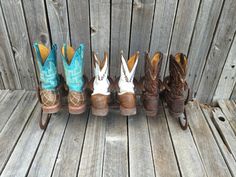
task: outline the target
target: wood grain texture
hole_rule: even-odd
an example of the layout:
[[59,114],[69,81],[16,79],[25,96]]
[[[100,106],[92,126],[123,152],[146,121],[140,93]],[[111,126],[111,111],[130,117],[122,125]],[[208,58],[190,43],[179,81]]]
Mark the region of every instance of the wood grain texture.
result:
[[5,22],[3,16],[2,10],[0,7],[0,42],[1,40],[0,47],[0,73],[2,85],[1,88],[4,89],[19,89],[23,88],[21,86],[19,75],[17,70],[16,65],[11,47]]
[[234,35],[236,28],[236,19],[235,17],[236,13],[235,8],[236,10],[236,4],[234,0],[229,0],[225,1],[221,16],[215,34],[212,45],[211,46],[206,64],[204,69],[197,93],[196,98],[203,102],[208,102],[212,101],[212,98],[214,94],[216,87],[220,78],[221,72],[223,68],[226,59],[231,46]]
[[150,139],[148,129],[147,120],[143,109],[138,109],[137,111],[137,115],[128,118],[128,126],[129,146],[129,161],[130,173],[130,177],[138,177],[136,176],[143,177],[154,177],[155,175],[155,171],[153,162],[152,151],[150,143]]
[[218,104],[222,111],[226,117],[235,133],[236,135],[236,103],[235,105],[234,101],[224,100],[218,100]]
[[212,39],[214,37],[214,33],[215,29],[217,26],[218,19],[220,14],[223,2],[223,0],[202,0],[197,18],[195,27],[193,33],[193,35],[188,55],[189,61],[189,68],[187,77],[188,83],[194,94],[197,90],[197,88],[201,78],[201,74],[203,70],[206,60],[208,52],[209,51]]
[[18,104],[24,94],[25,91],[9,91],[6,96],[2,100],[0,106],[0,119],[1,117],[0,126],[0,133],[1,131],[10,117],[12,113],[14,111]]
[[104,51],[108,52],[109,55],[110,46],[109,48],[110,42],[110,1],[108,0],[90,0],[90,13],[91,41],[92,50],[97,53],[98,53],[98,56],[103,59],[104,57],[103,58]]
[[138,65],[136,69],[136,74],[137,78],[138,78],[144,74],[144,51],[150,50],[149,49],[150,40],[154,10],[154,8],[155,0],[134,0],[133,3],[132,25],[131,27],[130,48],[129,56],[132,56],[136,51],[140,51],[140,56]]
[[67,1],[68,5],[68,11],[70,23],[71,42],[73,47],[78,48],[80,43],[84,43],[85,45],[85,50],[84,55],[85,53],[84,60],[84,72],[87,77],[90,78],[91,74],[91,62],[90,33],[90,24],[89,13],[90,15],[89,8],[89,1],[73,1],[69,0]]
[[0,88],[1,90],[5,89],[5,88],[1,74],[0,72]]
[[3,177],[10,176],[25,177],[27,174],[29,166],[30,166],[36,152],[37,152],[37,148],[43,135],[44,131],[42,131],[39,127],[38,123],[38,119],[40,115],[41,108],[40,104],[37,104],[35,109],[34,109],[29,121],[26,125],[23,132],[18,141],[4,169],[4,170],[1,175]]
[[212,119],[214,123],[221,135],[221,137],[224,141],[225,144],[229,150],[232,154],[235,160],[236,158],[236,137],[234,132],[230,125],[230,124],[225,116],[221,111],[220,108],[214,108],[213,111],[213,119]]
[[0,90],[0,104],[1,102],[5,97],[9,91],[10,90]]
[[227,164],[232,176],[236,177],[236,162],[232,154],[226,145],[224,139],[223,139],[219,130],[214,124],[212,120],[213,119],[212,108],[208,107],[204,105],[201,105],[202,113],[203,111],[206,120],[209,126],[216,141],[220,149],[226,163]]
[[190,102],[186,107],[186,113],[191,116],[189,116],[189,122],[193,138],[194,138],[196,144],[200,155],[202,160],[208,176],[228,177],[231,176],[231,175],[222,155],[215,140],[213,135],[212,134],[204,117],[203,113],[202,113],[198,102],[194,101],[195,102]]
[[[170,56],[170,54],[174,55],[179,52],[186,54],[187,54],[188,50],[190,44],[195,22],[197,17],[198,7],[199,9],[200,0],[180,0],[178,3],[178,8],[176,13],[175,22],[174,26],[173,31],[169,53]],[[168,61],[170,60],[167,60],[167,65],[165,73],[165,75],[169,75],[169,68]]]
[[230,99],[234,99],[235,101],[236,97],[236,85],[235,83],[233,90],[231,94]]
[[32,177],[44,177],[51,176],[51,174],[53,170],[54,164],[56,160],[57,156],[63,136],[64,132],[68,119],[69,114],[67,110],[64,109],[59,112],[51,116],[49,124],[47,128],[47,130],[44,134],[39,147],[33,161],[32,165],[31,165],[27,176]]
[[6,89],[18,89],[22,88],[21,85],[19,76],[16,65],[12,50],[10,41],[9,40],[8,34],[5,22],[3,17],[3,13],[1,8],[0,11],[0,42],[1,40],[0,47],[0,71],[3,83],[4,83]]
[[189,129],[188,127],[188,129],[184,131],[181,129],[177,119],[172,118],[167,108],[165,103],[164,107],[170,133],[178,162],[181,173],[181,176],[192,177],[190,176],[197,177],[206,177],[207,175],[206,171],[205,170],[200,156],[197,149],[196,145]]
[[57,157],[55,165],[53,172],[53,177],[66,177],[64,176],[76,177],[79,164],[84,140],[86,127],[89,112],[87,110],[84,114],[80,115],[70,115],[67,127],[66,126],[65,134],[63,137],[63,139],[58,156]]
[[105,145],[105,133],[106,121],[106,117],[97,117],[90,114],[87,127],[85,139],[80,163],[79,167],[78,176],[81,177],[87,176],[100,177],[102,176],[103,161]]
[[224,65],[219,81],[217,85],[216,90],[213,97],[213,101],[215,101],[218,99],[229,99],[232,92],[236,83],[236,58],[235,60],[236,52],[236,38],[234,37],[233,43],[231,47],[227,58]]
[[179,172],[176,158],[174,152],[169,131],[166,119],[163,108],[164,107],[160,106],[158,108],[158,113],[156,117],[149,117],[148,119],[148,123],[150,134],[150,139],[152,147],[153,158],[156,176],[161,177],[167,177],[165,176],[171,177],[175,177],[180,176],[180,172]]
[[57,50],[57,54],[58,72],[64,76],[64,71],[61,56],[61,47],[62,47],[64,43],[69,44],[70,44],[69,21],[68,23],[68,21],[67,2],[64,0],[47,0],[46,3],[47,10],[48,14],[47,14],[49,19],[50,31],[52,42],[53,43],[57,44],[58,48]]
[[155,12],[153,21],[153,25],[151,37],[150,50],[150,54],[153,55],[156,51],[160,51],[163,53],[163,57],[161,71],[161,78],[163,78],[166,64],[167,61],[171,37],[172,32],[174,23],[176,10],[178,1],[176,0],[166,1],[168,0],[156,0],[155,5]]
[[33,92],[29,92],[23,95],[23,97],[19,103],[19,106],[17,106],[14,112],[9,119],[9,120],[4,127],[0,133],[0,137],[1,141],[0,146],[0,160],[1,158],[0,165],[0,173],[1,173],[9,157],[23,130],[27,121],[31,114],[31,113],[37,102],[37,98],[35,93]]
[[111,177],[109,176],[116,177],[127,177],[129,176],[128,171],[128,145],[127,124],[127,118],[120,115],[119,114],[119,110],[114,110],[113,108],[108,115],[106,123],[106,130],[105,145],[104,154],[103,173],[103,177]]
[[34,42],[38,41],[49,47],[51,46],[50,42],[48,25],[47,24],[47,20],[45,8],[45,4],[44,0],[34,0],[30,1],[24,0],[22,2],[25,14],[25,18],[27,23],[28,32],[31,45],[32,46]]
[[130,33],[131,14],[132,10],[132,0],[113,0],[111,6],[111,36],[110,51],[111,49],[110,58],[110,76],[115,77],[119,77],[120,75],[120,59],[121,55],[120,52],[122,49],[124,58],[128,58]]
[[33,59],[30,45],[28,35],[25,19],[21,1],[19,0],[2,0],[1,2],[4,16],[8,30],[11,44],[11,48],[13,52],[20,80],[22,87],[22,88],[29,89],[34,89],[36,85],[36,74]]

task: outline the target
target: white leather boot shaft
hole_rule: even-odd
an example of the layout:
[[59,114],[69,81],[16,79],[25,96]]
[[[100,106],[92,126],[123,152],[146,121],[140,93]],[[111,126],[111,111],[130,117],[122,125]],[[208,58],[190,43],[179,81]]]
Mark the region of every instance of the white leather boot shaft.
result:
[[108,95],[111,93],[108,90],[110,83],[108,79],[108,58],[104,57],[105,62],[101,69],[99,63],[101,63],[101,60],[100,62],[95,54],[94,55],[94,63],[95,65],[94,70],[95,78],[93,84],[93,90],[94,88],[92,95],[99,94]]
[[134,93],[134,86],[133,81],[135,73],[136,68],[138,61],[138,55],[137,58],[130,72],[129,69],[125,60],[122,54],[121,56],[121,73],[120,78],[118,83],[119,89],[120,90],[118,94],[121,95],[128,92]]

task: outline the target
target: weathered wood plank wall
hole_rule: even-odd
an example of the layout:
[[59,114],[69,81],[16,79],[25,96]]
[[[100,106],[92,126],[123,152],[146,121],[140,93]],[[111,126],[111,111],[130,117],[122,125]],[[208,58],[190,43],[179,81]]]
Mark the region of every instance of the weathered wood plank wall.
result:
[[162,64],[161,77],[168,75],[168,56],[177,52],[184,52],[189,58],[189,73],[187,77],[189,84],[193,91],[193,96],[204,102],[209,102],[221,98],[236,98],[236,59],[235,55],[236,45],[236,41],[235,37],[236,31],[236,4],[235,0],[129,0],[87,0],[89,1],[63,0],[0,0],[0,89],[26,89],[30,90],[34,89],[37,84],[37,79],[38,73],[36,70],[32,45],[34,41],[40,41],[49,47],[53,42],[58,44],[58,71],[63,74],[63,69],[60,57],[60,49],[64,43],[72,44],[76,49],[81,42],[86,45],[85,60],[85,73],[90,79],[92,75],[91,67],[92,65],[91,61],[92,51],[97,53],[102,59],[104,51],[108,51],[110,58],[110,74],[113,78],[119,77],[120,51],[123,50],[123,54],[125,58],[129,58],[135,51],[140,50],[140,59],[136,75],[138,80],[143,74],[144,52],[149,51],[152,56],[156,50],[164,53],[164,59]]

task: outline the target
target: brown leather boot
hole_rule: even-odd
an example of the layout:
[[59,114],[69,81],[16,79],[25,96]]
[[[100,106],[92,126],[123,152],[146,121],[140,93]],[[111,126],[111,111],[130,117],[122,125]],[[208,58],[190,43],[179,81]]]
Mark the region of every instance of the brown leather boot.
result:
[[93,115],[98,116],[106,116],[108,113],[108,105],[110,94],[109,90],[110,84],[110,82],[108,76],[108,71],[109,67],[108,62],[108,55],[105,51],[104,55],[104,59],[102,60],[101,61],[95,53],[93,54],[94,74],[95,75],[92,81],[91,82],[90,87],[93,91],[92,96],[91,94],[92,113]]
[[74,48],[66,44],[64,44],[61,50],[62,55],[61,56],[63,63],[66,79],[66,83],[69,90],[68,99],[68,105],[69,113],[72,114],[82,114],[86,109],[86,105],[84,89],[86,86],[86,80],[84,76],[83,75],[84,53],[84,45],[82,44],[75,50]]
[[123,56],[122,54],[121,57],[121,73],[118,84],[119,90],[118,94],[118,98],[120,105],[120,107],[121,115],[128,116],[135,115],[136,113],[136,99],[134,87],[134,83],[133,82],[136,68],[138,61],[139,56],[139,52],[137,52],[128,60],[127,64]]
[[58,112],[61,106],[60,101],[60,91],[62,84],[62,78],[58,75],[57,68],[56,51],[57,47],[54,43],[51,48],[51,52],[47,47],[42,44],[38,44],[38,42],[34,43],[34,48],[36,56],[37,65],[40,73],[40,83],[37,91],[39,100],[42,105],[42,111],[49,114]]
[[182,129],[186,129],[188,125],[187,118],[185,114],[185,110],[184,108],[186,103],[189,99],[190,95],[190,91],[188,87],[187,83],[185,79],[186,78],[188,62],[187,58],[184,54],[180,53],[178,53],[174,56],[170,56],[169,66],[169,70],[170,74],[168,78],[167,76],[164,81],[166,88],[165,92],[164,93],[165,100],[167,103],[167,105],[172,116],[178,118]]
[[161,66],[162,58],[162,53],[158,52],[156,52],[151,60],[148,53],[146,53],[145,60],[145,75],[143,79],[142,78],[143,86],[142,99],[143,105],[145,109],[147,117],[148,116],[155,116],[157,113],[159,98],[159,82],[160,84],[159,75]]
[[41,89],[39,87],[38,94],[39,94],[38,96],[39,100],[42,105],[42,109],[44,113],[51,113],[49,114],[55,113],[59,111],[61,107],[60,98],[60,93],[58,89],[54,91],[47,90]]
[[85,93],[83,92],[69,91],[68,98],[68,105],[69,113],[72,114],[79,114],[83,113],[86,109],[86,106],[85,101],[86,101],[85,97]]

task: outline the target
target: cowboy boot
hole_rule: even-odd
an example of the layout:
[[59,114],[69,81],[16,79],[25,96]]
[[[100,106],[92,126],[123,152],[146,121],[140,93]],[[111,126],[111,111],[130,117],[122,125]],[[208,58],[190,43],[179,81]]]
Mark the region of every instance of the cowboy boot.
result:
[[185,114],[185,104],[188,100],[190,95],[186,80],[185,80],[187,72],[188,61],[186,56],[182,53],[178,53],[174,56],[170,55],[169,66],[169,70],[170,74],[168,78],[167,76],[164,81],[165,85],[166,85],[166,89],[164,93],[165,100],[167,103],[167,105],[172,116],[178,118],[182,129],[186,129],[188,124],[186,115]]
[[52,45],[51,51],[45,46],[42,44],[38,44],[36,41],[33,46],[36,54],[36,58],[37,64],[39,70],[40,78],[40,84],[38,88],[38,96],[39,100],[42,105],[42,109],[44,113],[54,113],[58,112],[61,106],[59,89],[61,84],[60,78],[57,71],[56,51],[57,47],[56,44]]
[[135,115],[136,113],[136,98],[134,88],[134,83],[133,83],[135,72],[137,65],[139,56],[139,52],[137,52],[128,60],[127,64],[122,54],[121,55],[121,73],[118,84],[119,90],[118,94],[118,98],[120,105],[120,107],[121,115],[128,116]]
[[68,98],[68,108],[70,113],[73,114],[79,114],[83,113],[86,109],[85,96],[84,89],[85,81],[83,77],[84,54],[84,45],[82,44],[81,43],[79,48],[75,50],[71,46],[64,44],[61,50],[62,54],[62,59],[65,72],[66,79],[66,83],[68,87],[69,91]]
[[159,98],[160,76],[159,77],[161,67],[162,57],[162,53],[158,52],[156,52],[151,61],[148,53],[146,53],[145,58],[145,75],[143,79],[143,86],[142,99],[143,105],[145,109],[147,117],[148,116],[156,116],[158,107]]
[[92,88],[93,92],[91,96],[92,112],[93,115],[98,116],[106,116],[108,113],[108,104],[110,93],[108,89],[109,89],[110,83],[108,77],[108,55],[105,51],[104,55],[104,59],[101,61],[94,52],[93,57],[93,61],[94,75],[95,75],[92,81]]

